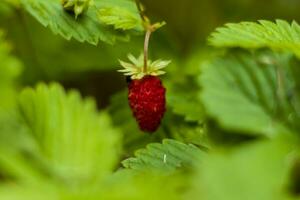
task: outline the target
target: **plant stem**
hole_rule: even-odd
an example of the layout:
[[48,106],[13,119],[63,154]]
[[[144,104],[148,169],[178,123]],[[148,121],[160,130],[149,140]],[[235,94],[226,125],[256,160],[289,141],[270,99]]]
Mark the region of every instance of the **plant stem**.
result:
[[142,5],[139,1],[140,0],[135,0],[135,1],[137,8],[139,11],[140,16],[143,22],[143,24],[146,34],[145,32],[144,49],[144,61],[143,72],[145,73],[147,72],[148,64],[148,55],[149,43],[151,35],[154,30],[149,19],[145,14],[144,9]]
[[147,73],[145,72],[147,72],[148,59],[148,55],[149,43],[152,32],[152,30],[148,29],[146,32],[145,36],[144,49],[144,63],[143,72]]

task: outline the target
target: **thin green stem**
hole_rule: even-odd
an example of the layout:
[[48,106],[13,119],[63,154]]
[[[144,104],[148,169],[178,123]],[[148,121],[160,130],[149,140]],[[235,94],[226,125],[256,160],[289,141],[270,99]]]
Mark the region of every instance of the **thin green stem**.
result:
[[147,30],[145,35],[144,50],[144,63],[143,72],[147,73],[145,72],[147,72],[148,62],[148,57],[149,43],[152,32],[150,29],[148,30]]
[[144,61],[143,72],[145,73],[147,72],[148,64],[148,59],[149,43],[151,36],[152,32],[154,32],[154,29],[149,19],[145,14],[145,11],[142,4],[141,4],[139,0],[135,0],[135,1],[137,8],[139,11],[140,16],[143,22],[143,26],[145,30],[146,34],[145,32],[144,49]]

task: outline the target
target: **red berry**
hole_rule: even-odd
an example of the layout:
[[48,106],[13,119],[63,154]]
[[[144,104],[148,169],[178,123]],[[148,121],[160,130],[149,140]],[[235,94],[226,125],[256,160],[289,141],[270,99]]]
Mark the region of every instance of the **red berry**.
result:
[[166,90],[162,84],[161,80],[158,77],[149,75],[139,80],[133,80],[129,83],[128,88],[129,86],[129,92],[128,97],[130,106],[134,116],[138,123],[141,130],[147,132],[151,133],[156,131],[159,127],[162,119],[166,110],[166,100],[165,98]]

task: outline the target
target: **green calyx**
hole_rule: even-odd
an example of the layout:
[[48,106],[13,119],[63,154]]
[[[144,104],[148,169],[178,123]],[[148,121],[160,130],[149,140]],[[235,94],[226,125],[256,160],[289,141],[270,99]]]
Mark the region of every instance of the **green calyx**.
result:
[[93,0],[62,0],[62,4],[65,10],[70,11],[71,11],[75,14],[75,18],[76,18],[87,10],[91,4],[92,4]]
[[130,76],[132,80],[133,79],[141,79],[145,76],[149,75],[154,76],[159,76],[165,74],[166,72],[162,70],[164,68],[168,66],[171,62],[171,61],[158,60],[154,61],[148,60],[146,72],[143,67],[144,65],[144,61],[143,59],[144,57],[142,53],[138,58],[136,58],[131,54],[127,55],[131,63],[125,62],[120,60],[120,62],[121,66],[125,69],[119,70],[117,71],[122,73],[126,76]]

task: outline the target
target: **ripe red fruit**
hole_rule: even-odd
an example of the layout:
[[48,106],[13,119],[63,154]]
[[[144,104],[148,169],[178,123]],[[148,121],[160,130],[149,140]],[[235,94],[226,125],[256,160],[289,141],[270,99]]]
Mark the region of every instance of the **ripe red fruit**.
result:
[[148,75],[139,80],[132,80],[128,86],[129,90],[128,97],[130,107],[133,112],[133,114],[137,121],[142,131],[149,132],[151,133],[156,131],[159,127],[162,119],[166,110],[166,100],[165,98],[166,90],[162,84],[161,80],[157,76]]
[[171,61],[158,60],[154,61],[148,60],[147,64],[145,64],[145,58],[142,54],[139,58],[135,58],[133,55],[129,54],[128,58],[131,62],[131,63],[120,61],[120,65],[124,68],[118,71],[123,73],[129,80],[129,92],[128,96],[130,107],[142,131],[149,132],[151,133],[156,131],[159,127],[162,119],[166,110],[166,98],[165,100],[166,90],[158,76],[165,74],[165,73],[162,69],[169,65]]

